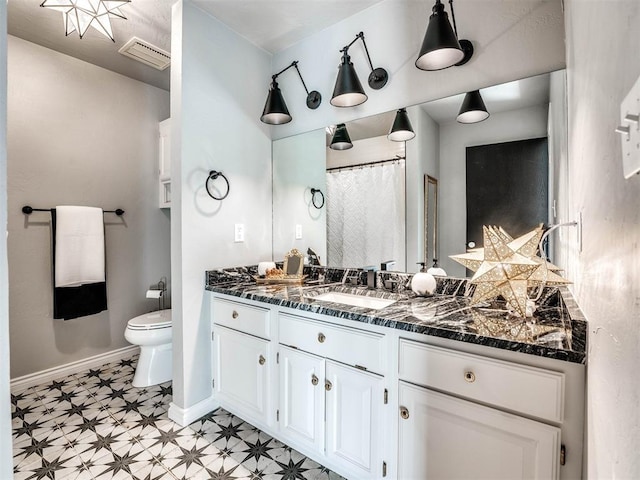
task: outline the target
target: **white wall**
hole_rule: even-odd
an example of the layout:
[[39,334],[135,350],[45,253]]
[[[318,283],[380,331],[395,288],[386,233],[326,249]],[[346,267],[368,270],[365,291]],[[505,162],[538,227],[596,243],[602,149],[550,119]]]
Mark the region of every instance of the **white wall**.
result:
[[[427,174],[435,178],[439,178],[439,145],[440,141],[438,124],[418,105],[407,109],[416,137],[410,141],[406,142],[406,217],[407,259],[406,272],[419,272],[420,266],[416,263],[425,261],[424,243],[425,239],[424,196],[424,176]],[[426,259],[428,263],[432,259]]]
[[[322,263],[326,265],[327,257],[326,226],[326,204],[320,209],[315,208],[312,203],[311,188],[320,189],[323,194],[327,195],[326,182],[326,135],[323,128],[302,135],[298,135],[273,142],[273,257],[274,261],[283,261],[285,253],[295,247],[305,255],[309,247],[319,255]],[[296,225],[302,225],[302,239],[296,239]],[[321,196],[316,193],[316,203],[321,203]],[[270,256],[260,260],[271,260]]]
[[450,259],[449,255],[464,253],[466,248],[466,147],[543,137],[547,136],[548,107],[545,105],[506,112],[492,114],[487,120],[474,124],[460,124],[454,121],[440,125],[440,171],[438,195],[439,245],[440,264],[450,276],[465,277],[465,267]]
[[[204,272],[213,268],[253,264],[272,255],[271,143],[268,127],[259,121],[266,94],[265,86],[271,75],[271,57],[189,2],[185,1],[174,5],[172,27],[172,73],[171,100],[172,122],[172,177],[178,186],[172,193],[172,267],[174,287],[174,396],[170,415],[180,423],[189,415],[187,411],[211,396],[210,333],[208,296],[204,296]],[[222,171],[230,182],[230,195],[222,201],[213,200],[206,194],[205,181],[210,170]],[[234,226],[237,222],[245,225],[245,242],[234,243]]]
[[[10,391],[9,318],[8,295],[8,289],[4,286],[0,291],[0,478],[12,478],[13,472]],[[7,98],[6,94],[7,86],[6,40],[7,34],[6,1],[0,3],[0,285],[8,286],[7,246],[6,242],[7,220],[6,154]]]
[[[157,301],[145,299],[145,291],[163,276],[170,277],[170,217],[157,207],[158,122],[169,116],[169,96],[168,92],[9,35],[8,42],[8,226],[11,364],[13,378],[128,346],[123,336],[127,321],[135,316],[158,308]],[[50,213],[37,211],[28,217],[21,213],[21,206],[48,208],[64,204],[97,206],[107,209],[123,208],[127,213],[121,218],[105,213],[108,310],[98,314],[66,321],[53,318],[50,244]]]
[[624,180],[621,156],[621,140],[613,130],[620,122],[620,103],[640,74],[640,57],[637,50],[640,27],[640,3],[635,0],[567,0],[566,8],[568,100],[569,106],[569,166],[570,184],[562,200],[568,202],[570,221],[580,210],[583,215],[583,248],[579,253],[570,235],[562,246],[570,253],[567,266],[568,277],[575,282],[572,288],[589,322],[588,404],[588,474],[591,479],[640,479],[640,384],[638,377],[640,342],[640,242],[640,175]]
[[[276,72],[294,60],[299,60],[299,67],[309,89],[318,89],[324,98],[318,110],[309,110],[304,101],[304,94],[292,95],[301,90],[299,78],[295,75],[283,75],[278,78],[280,87],[290,98],[288,106],[294,120],[289,124],[271,127],[273,138],[280,138],[351,120],[408,106],[474,89],[564,68],[565,63],[563,14],[560,0],[460,0],[455,3],[456,18],[460,35],[473,41],[476,52],[470,62],[464,66],[433,72],[421,71],[414,66],[423,38],[433,2],[385,0],[322,31],[275,55],[272,70]],[[351,108],[337,108],[329,105],[341,56],[339,50],[353,40],[359,31],[364,31],[366,41],[374,67],[383,67],[389,72],[390,78],[386,86],[378,91],[370,90],[366,82],[369,71],[363,46],[360,40],[350,48],[349,53],[369,98],[363,105]],[[263,78],[260,90],[266,99],[268,81]]]

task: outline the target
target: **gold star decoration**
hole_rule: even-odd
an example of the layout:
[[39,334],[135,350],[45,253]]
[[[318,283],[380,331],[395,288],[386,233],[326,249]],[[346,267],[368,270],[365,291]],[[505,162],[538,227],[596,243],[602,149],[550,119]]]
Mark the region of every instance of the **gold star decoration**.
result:
[[484,248],[475,249],[465,254],[449,256],[454,260],[475,272],[470,282],[477,286],[472,297],[471,306],[498,296],[503,297],[516,314],[525,318],[527,314],[528,287],[564,284],[571,283],[556,273],[560,269],[556,266],[536,255],[538,245],[543,234],[542,226],[520,237],[514,239],[500,227],[483,227]]

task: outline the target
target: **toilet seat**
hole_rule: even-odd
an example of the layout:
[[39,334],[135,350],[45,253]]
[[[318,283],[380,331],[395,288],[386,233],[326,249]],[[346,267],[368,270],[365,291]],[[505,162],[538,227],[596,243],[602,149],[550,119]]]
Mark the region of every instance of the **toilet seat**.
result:
[[171,310],[162,310],[141,315],[128,321],[127,328],[134,330],[154,330],[166,328],[171,328]]

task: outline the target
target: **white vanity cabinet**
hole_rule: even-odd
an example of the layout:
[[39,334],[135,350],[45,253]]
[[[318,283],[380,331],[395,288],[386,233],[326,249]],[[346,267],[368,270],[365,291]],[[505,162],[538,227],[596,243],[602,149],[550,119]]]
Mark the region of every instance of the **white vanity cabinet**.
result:
[[399,450],[398,477],[406,480],[431,478],[446,479],[484,478],[509,480],[526,479],[558,479],[560,470],[561,446],[561,430],[559,425],[563,418],[565,375],[559,372],[496,360],[401,339],[399,349]]
[[272,364],[273,357],[269,335],[270,310],[225,300],[217,299],[213,305],[212,347],[213,387],[215,398],[221,405],[244,419],[262,426],[273,424],[273,415],[271,386],[273,382]]
[[305,319],[281,313],[279,319],[280,343],[279,350],[280,380],[279,425],[283,440],[291,445],[304,451],[314,451],[325,456],[331,465],[340,465],[349,478],[366,479],[382,477],[383,471],[382,449],[385,396],[384,379],[380,374],[368,372],[364,364],[382,369],[379,359],[382,347],[382,335]]

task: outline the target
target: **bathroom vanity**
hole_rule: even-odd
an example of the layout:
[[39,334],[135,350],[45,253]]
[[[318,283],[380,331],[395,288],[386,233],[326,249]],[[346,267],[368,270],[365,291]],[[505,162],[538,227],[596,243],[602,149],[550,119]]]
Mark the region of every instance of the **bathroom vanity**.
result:
[[249,275],[208,272],[206,289],[211,297],[212,360],[214,397],[221,406],[343,476],[352,479],[504,478],[580,478],[582,471],[586,322],[566,290],[549,290],[532,320],[515,319],[496,309],[470,308],[463,292],[465,281],[448,279],[439,281],[438,295],[427,298],[360,287],[347,287],[340,283],[311,286],[257,286]]

